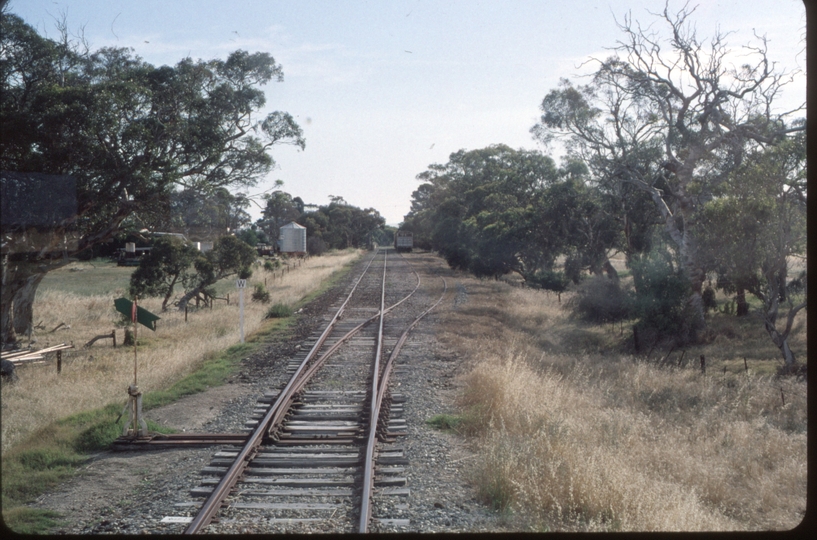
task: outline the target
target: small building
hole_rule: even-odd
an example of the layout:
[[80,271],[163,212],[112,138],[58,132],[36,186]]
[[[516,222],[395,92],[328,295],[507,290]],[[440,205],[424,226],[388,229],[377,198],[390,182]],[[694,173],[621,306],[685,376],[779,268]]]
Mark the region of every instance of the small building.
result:
[[296,255],[303,255],[307,252],[306,243],[306,228],[294,222],[290,222],[280,228],[279,245],[281,253]]
[[31,256],[37,259],[63,257],[74,254],[78,247],[79,236],[75,224],[77,219],[78,203],[76,179],[68,175],[55,175],[39,173],[6,171],[0,171],[0,232],[2,236],[2,254],[18,258]]

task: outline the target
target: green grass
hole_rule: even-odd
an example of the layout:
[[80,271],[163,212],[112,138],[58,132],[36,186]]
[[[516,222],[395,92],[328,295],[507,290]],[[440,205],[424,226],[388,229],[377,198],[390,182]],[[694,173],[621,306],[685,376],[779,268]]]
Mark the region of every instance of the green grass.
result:
[[[127,291],[130,281],[130,277],[136,267],[118,267],[115,263],[105,259],[94,259],[90,261],[74,263],[68,266],[47,273],[38,288],[38,293],[49,290],[55,290],[83,296],[114,295],[119,290]],[[88,278],[92,275],[92,279]]]
[[[59,421],[37,432],[3,456],[2,508],[4,523],[14,531],[29,534],[44,533],[60,524],[60,515],[55,512],[28,508],[24,506],[73,475],[79,467],[88,462],[91,453],[106,449],[121,433],[127,418],[116,420],[122,407],[113,404],[103,408],[78,414]],[[148,429],[155,432],[168,433],[173,431],[148,420]]]
[[272,306],[268,309],[266,316],[267,319],[282,318],[290,317],[293,312],[292,308],[285,304],[277,303]]
[[456,431],[458,427],[463,421],[463,417],[457,415],[445,414],[438,414],[426,420],[426,424],[438,429],[445,431]]
[[260,341],[248,341],[243,344],[234,345],[221,353],[209,359],[195,372],[182,379],[166,390],[150,392],[145,394],[142,402],[145,410],[162,406],[175,401],[185,396],[205,391],[209,388],[221,385],[229,378],[237,372],[241,359],[254,352],[260,348]]
[[3,513],[3,520],[6,526],[13,531],[22,534],[43,534],[58,527],[63,524],[62,516],[57,512],[49,510],[37,509],[22,507],[17,507]]

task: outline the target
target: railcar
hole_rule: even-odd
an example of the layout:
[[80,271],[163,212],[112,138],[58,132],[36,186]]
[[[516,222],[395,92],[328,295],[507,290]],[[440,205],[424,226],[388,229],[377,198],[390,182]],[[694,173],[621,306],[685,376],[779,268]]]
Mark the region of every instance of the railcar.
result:
[[394,248],[399,252],[411,252],[413,248],[413,236],[412,232],[399,230],[395,232]]

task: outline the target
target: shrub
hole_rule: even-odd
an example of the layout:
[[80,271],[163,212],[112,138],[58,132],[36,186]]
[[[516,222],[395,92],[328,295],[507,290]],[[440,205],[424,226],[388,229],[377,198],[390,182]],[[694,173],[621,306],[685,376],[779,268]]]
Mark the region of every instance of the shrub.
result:
[[531,287],[559,292],[563,292],[566,288],[570,281],[564,273],[547,270],[541,270],[525,277],[526,281]]
[[276,269],[280,267],[280,261],[276,259],[277,260],[265,260],[263,265],[264,269],[271,272],[276,270]]
[[254,286],[254,290],[251,296],[253,301],[257,301],[263,303],[268,303],[270,300],[270,293],[265,289],[264,285],[259,283]]
[[327,245],[325,241],[321,238],[313,236],[307,239],[307,251],[309,255],[318,256],[323,254],[327,249]]
[[637,327],[648,334],[654,334],[657,338],[670,337],[680,344],[694,339],[694,326],[690,323],[693,319],[686,306],[690,291],[690,284],[681,271],[675,269],[668,253],[652,253],[631,262],[635,291],[634,312],[640,320]]
[[579,287],[576,294],[569,304],[575,314],[584,320],[599,323],[613,322],[631,318],[633,310],[632,301],[629,295],[620,286],[618,281],[602,276],[595,276],[584,281]]
[[703,291],[702,295],[702,299],[704,307],[707,311],[711,309],[717,310],[717,304],[715,290],[711,287],[706,287]]
[[292,310],[287,304],[278,303],[274,305],[267,311],[266,318],[284,318],[288,317],[292,315]]

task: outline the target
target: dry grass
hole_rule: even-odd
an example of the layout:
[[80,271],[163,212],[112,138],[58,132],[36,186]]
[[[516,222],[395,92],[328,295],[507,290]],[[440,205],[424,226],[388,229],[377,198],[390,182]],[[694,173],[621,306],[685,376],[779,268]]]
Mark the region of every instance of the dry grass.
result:
[[[713,342],[687,351],[688,359],[707,354],[707,375],[692,365],[686,368],[664,367],[619,353],[628,333],[621,334],[618,326],[589,326],[572,319],[558,306],[556,294],[512,288],[505,284],[460,277],[454,302],[445,309],[443,343],[473,360],[461,399],[465,421],[461,424],[480,454],[471,477],[485,500],[518,521],[520,527],[541,530],[639,531],[784,530],[798,525],[806,508],[806,382],[778,381],[763,372],[774,372],[776,350],[759,324],[752,329],[752,322],[713,318]],[[792,342],[796,352],[805,361],[805,326]],[[742,357],[746,356],[751,370],[746,374]],[[653,361],[669,352],[653,352]],[[747,339],[753,348],[739,347]]]
[[[79,412],[126,401],[126,388],[133,382],[134,347],[112,347],[110,340],[100,340],[86,350],[81,346],[96,335],[109,333],[117,327],[117,340],[120,346],[125,332],[117,324],[121,316],[113,309],[113,298],[123,294],[124,290],[102,296],[80,296],[50,288],[38,294],[35,303],[35,319],[46,329],[34,333],[38,348],[63,342],[75,343],[76,348],[63,352],[63,372],[58,375],[53,362],[19,367],[19,382],[2,387],[2,449],[4,453],[27,436],[51,422]],[[184,313],[175,310],[160,313],[161,299],[144,299],[139,305],[161,316],[156,333],[140,326],[138,330],[138,385],[143,392],[166,389],[180,378],[192,372],[209,356],[239,342],[238,294],[232,280],[220,286],[222,291],[231,290],[231,303],[217,302],[214,307],[190,312],[186,323]],[[361,252],[350,250],[307,259],[282,276],[280,269],[274,275],[257,265],[245,293],[245,337],[259,328],[270,305],[250,301],[252,286],[266,280],[272,303],[282,303],[292,306],[314,291],[335,272],[359,257]],[[70,324],[70,330],[49,331],[62,322]],[[85,269],[84,274],[93,280],[93,272]]]

